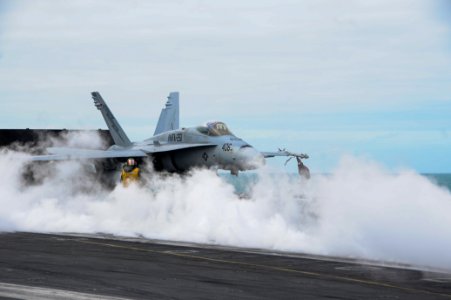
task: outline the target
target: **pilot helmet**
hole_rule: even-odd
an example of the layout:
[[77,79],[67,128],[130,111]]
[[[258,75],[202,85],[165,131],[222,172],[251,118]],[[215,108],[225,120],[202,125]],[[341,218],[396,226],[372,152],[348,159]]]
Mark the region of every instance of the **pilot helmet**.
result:
[[131,158],[130,157],[127,161],[127,165],[130,166],[135,166],[136,164],[136,163],[135,159]]

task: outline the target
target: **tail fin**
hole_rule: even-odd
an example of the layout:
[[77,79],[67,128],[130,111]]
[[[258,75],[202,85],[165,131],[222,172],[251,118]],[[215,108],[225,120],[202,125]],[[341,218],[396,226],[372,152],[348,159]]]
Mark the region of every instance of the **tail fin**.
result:
[[132,144],[127,136],[110,110],[101,96],[98,92],[92,92],[91,94],[94,101],[95,106],[100,110],[107,125],[109,129],[111,135],[116,145],[122,146],[126,147]]
[[168,97],[168,100],[164,109],[162,109],[156,129],[154,135],[160,134],[160,133],[180,128],[179,127],[179,92],[171,92]]

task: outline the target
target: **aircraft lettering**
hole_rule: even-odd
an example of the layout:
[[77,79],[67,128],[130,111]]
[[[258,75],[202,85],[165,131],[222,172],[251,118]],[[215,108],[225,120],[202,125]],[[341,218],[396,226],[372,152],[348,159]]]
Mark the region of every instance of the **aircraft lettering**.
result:
[[232,144],[230,143],[226,143],[222,146],[222,150],[226,152],[230,152],[233,151]]
[[168,142],[181,142],[183,141],[183,137],[182,133],[176,133],[178,134],[173,133],[175,134],[169,134],[168,137]]

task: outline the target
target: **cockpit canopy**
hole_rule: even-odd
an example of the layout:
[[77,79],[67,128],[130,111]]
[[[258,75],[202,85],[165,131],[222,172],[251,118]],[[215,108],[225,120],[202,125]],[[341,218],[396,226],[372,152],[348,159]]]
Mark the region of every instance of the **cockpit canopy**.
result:
[[219,136],[232,135],[233,137],[233,134],[228,128],[226,124],[222,122],[210,122],[205,125],[207,126],[201,126],[197,127],[197,131],[201,133],[202,134],[210,136]]

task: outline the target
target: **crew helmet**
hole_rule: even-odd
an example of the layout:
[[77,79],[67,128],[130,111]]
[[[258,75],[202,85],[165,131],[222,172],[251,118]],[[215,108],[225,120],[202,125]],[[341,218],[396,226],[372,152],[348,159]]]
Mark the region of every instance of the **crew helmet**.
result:
[[129,158],[127,161],[127,165],[130,166],[135,166],[136,164],[136,162],[134,158]]

